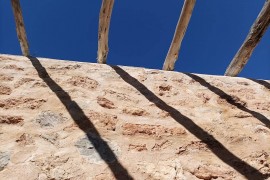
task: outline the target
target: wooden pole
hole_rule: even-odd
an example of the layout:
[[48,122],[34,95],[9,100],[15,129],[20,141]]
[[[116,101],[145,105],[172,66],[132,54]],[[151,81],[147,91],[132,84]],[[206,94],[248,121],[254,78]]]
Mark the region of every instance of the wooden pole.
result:
[[183,39],[190,20],[196,1],[197,0],[185,0],[177,25],[173,39],[168,52],[163,66],[163,70],[174,70],[174,66],[176,61],[178,58],[179,52],[181,45]]
[[110,22],[112,11],[114,3],[114,0],[103,0],[102,5],[100,11],[99,21],[98,40],[98,48],[97,59],[98,63],[106,64],[108,52],[109,51],[108,44],[108,39]]
[[19,0],[11,0],[12,7],[15,19],[16,28],[18,39],[20,43],[22,53],[24,56],[28,56],[30,55],[29,51],[29,47],[26,34],[23,18]]
[[270,0],[266,0],[266,1],[260,13],[251,28],[249,33],[244,42],[231,62],[227,69],[225,73],[226,76],[237,76],[242,70],[248,61],[253,52],[255,48],[258,44],[266,31],[270,24]]

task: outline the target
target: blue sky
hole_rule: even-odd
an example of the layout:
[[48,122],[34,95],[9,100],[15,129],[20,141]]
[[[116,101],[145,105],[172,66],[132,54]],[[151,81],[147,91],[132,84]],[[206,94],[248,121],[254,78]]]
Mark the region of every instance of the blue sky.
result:
[[[179,57],[175,67],[176,71],[208,74],[223,75],[227,67],[246,37],[250,28],[264,4],[265,0],[197,0],[189,26],[183,41]],[[30,51],[33,56],[89,62],[96,62],[98,21],[101,0],[41,0],[21,0],[21,4],[23,12],[30,47]],[[115,0],[110,29],[109,44],[110,51],[107,60],[107,64],[132,66],[161,69],[173,36],[177,21],[183,4],[183,0],[149,0],[123,1]],[[21,53],[16,34],[15,24],[9,0],[0,1],[0,53],[21,55]],[[265,79],[270,79],[270,27],[262,40],[255,50],[251,58],[246,66],[239,76],[252,78]]]

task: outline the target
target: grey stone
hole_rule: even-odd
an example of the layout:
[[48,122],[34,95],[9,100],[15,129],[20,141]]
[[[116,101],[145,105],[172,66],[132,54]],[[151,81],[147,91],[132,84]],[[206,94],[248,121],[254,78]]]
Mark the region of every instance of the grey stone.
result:
[[10,156],[9,153],[5,152],[0,152],[0,171],[2,171],[8,164],[10,160]]
[[49,111],[40,112],[42,113],[37,117],[36,122],[40,124],[41,127],[53,127],[64,122],[65,120],[65,118],[60,114]]
[[96,163],[98,164],[104,161],[108,163],[111,163],[115,161],[117,157],[120,153],[120,149],[118,145],[116,143],[112,143],[104,140],[99,137],[98,136],[91,133],[88,133],[86,136],[78,140],[75,144],[75,145],[79,150],[80,154],[88,157],[89,161],[92,163]]

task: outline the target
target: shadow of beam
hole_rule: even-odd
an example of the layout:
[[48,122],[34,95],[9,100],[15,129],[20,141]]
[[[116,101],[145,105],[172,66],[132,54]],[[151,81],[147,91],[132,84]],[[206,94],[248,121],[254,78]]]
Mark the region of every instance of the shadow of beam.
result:
[[266,82],[268,81],[261,80],[257,80],[248,78],[248,79],[261,85],[270,90],[270,83]]
[[255,118],[262,122],[266,127],[270,128],[270,121],[268,118],[261,114],[257,112],[251,110],[247,108],[241,104],[237,102],[236,101],[233,97],[229,95],[220,89],[214,86],[213,86],[202,78],[196,75],[192,74],[185,73],[185,75],[189,76],[190,77],[199,83],[203,86],[207,88],[217,95],[221,98],[225,100],[230,104],[236,107],[241,110],[250,114]]
[[118,66],[111,66],[115,71],[125,82],[129,84],[135,88],[147,99],[151,102],[155,104],[158,108],[165,111],[169,113],[172,118],[177,122],[186,128],[187,130],[198,138],[207,145],[210,150],[220,159],[225,163],[233,168],[241,174],[248,179],[252,180],[254,179],[258,180],[262,180],[270,176],[270,174],[263,174],[259,171],[245,162],[243,161],[232,153],[224,146],[210,134],[203,129],[197,125],[189,118],[181,114],[179,111],[165,103],[165,102],[158,97],[145,86]]
[[83,111],[76,102],[72,100],[68,93],[63,90],[49,75],[46,70],[41,64],[37,58],[29,56],[29,59],[36,70],[39,76],[56,95],[65,107],[70,115],[74,121],[82,131],[84,131],[88,139],[93,145],[99,155],[107,164],[110,169],[114,175],[116,179],[126,180],[127,179],[133,179],[126,169],[125,169],[117,159],[116,155],[114,153],[110,148],[106,141],[102,139],[99,133],[88,117],[85,115]]

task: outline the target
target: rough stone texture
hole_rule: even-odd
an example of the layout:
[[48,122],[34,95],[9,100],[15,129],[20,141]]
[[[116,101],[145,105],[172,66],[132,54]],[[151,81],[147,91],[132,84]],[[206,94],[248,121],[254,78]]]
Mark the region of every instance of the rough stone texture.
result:
[[0,55],[0,82],[3,92],[0,93],[0,179],[25,179],[29,180],[62,179],[146,179],[179,179],[183,180],[204,179],[270,179],[270,82],[238,78],[178,73],[139,68],[123,67],[112,67],[108,65],[39,59],[14,56]]
[[2,171],[9,162],[10,158],[9,154],[6,152],[0,152],[0,171]]
[[0,84],[0,95],[10,95],[12,92],[11,88]]
[[[79,150],[80,154],[88,157],[89,162],[99,164],[100,162],[101,164],[103,160],[99,154],[100,153],[104,156],[105,160],[111,163],[115,161],[115,158],[111,156],[108,155],[106,151],[105,142],[104,142],[100,139],[101,138],[90,133],[89,132],[86,136],[78,140],[75,144],[75,145]],[[110,147],[114,153],[118,156],[119,156],[119,147],[116,147],[118,146],[111,143],[113,142],[106,142]],[[97,154],[97,149],[100,152],[98,153]]]
[[50,111],[44,111],[46,112],[41,112],[37,118],[36,117],[36,122],[40,124],[41,127],[51,127],[56,126],[56,125],[64,122],[65,120],[66,119],[62,117],[61,114],[57,114]]

